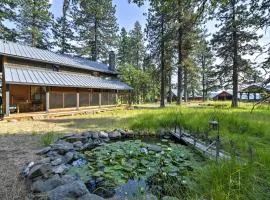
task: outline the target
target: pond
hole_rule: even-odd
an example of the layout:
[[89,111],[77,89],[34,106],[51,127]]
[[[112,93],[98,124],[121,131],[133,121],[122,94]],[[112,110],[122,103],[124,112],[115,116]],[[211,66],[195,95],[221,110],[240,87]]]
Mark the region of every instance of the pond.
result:
[[114,196],[127,198],[150,193],[160,198],[164,196],[184,196],[186,192],[193,183],[189,175],[193,170],[201,166],[204,160],[203,157],[186,146],[179,144],[172,140],[160,139],[146,139],[142,140],[129,140],[105,143],[97,147],[90,151],[83,152],[85,159],[81,166],[75,166],[70,168],[68,173],[78,176],[84,181],[91,193],[94,193],[105,198],[109,198]]

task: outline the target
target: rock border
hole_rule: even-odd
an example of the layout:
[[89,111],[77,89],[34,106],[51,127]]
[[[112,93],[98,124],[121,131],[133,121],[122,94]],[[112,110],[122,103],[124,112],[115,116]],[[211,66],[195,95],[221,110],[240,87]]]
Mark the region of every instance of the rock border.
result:
[[[49,146],[42,149],[36,153],[42,157],[41,160],[29,163],[23,170],[21,174],[25,177],[27,185],[28,185],[33,195],[33,199],[43,199],[52,200],[71,199],[84,200],[88,199],[95,200],[103,200],[103,198],[89,192],[84,182],[77,177],[66,174],[66,173],[70,167],[74,166],[74,162],[77,165],[82,165],[84,160],[83,156],[80,152],[82,151],[91,150],[98,146],[111,141],[121,140],[131,138],[143,137],[151,135],[145,133],[141,134],[135,133],[130,130],[117,129],[113,131],[90,131],[79,134],[67,134],[60,138],[54,143]],[[163,132],[166,137],[170,135]]]

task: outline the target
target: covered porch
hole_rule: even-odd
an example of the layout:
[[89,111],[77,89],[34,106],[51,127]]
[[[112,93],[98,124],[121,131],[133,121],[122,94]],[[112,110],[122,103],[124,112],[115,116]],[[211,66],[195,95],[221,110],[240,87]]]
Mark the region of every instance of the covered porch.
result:
[[5,67],[5,78],[3,81],[3,112],[7,118],[11,114],[27,113],[38,112],[43,112],[47,113],[70,110],[79,110],[83,109],[107,106],[114,106],[118,104],[125,104],[129,103],[129,95],[131,88],[125,84],[117,80],[97,77],[86,75],[61,72],[56,72],[24,68],[19,68]]

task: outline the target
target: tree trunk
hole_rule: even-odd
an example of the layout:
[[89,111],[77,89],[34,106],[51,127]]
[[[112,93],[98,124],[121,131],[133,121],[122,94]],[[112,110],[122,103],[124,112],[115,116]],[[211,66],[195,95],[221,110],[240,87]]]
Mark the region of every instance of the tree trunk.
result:
[[202,56],[202,71],[203,69],[202,75],[202,79],[203,93],[203,101],[207,100],[206,99],[206,93],[205,88],[206,90],[205,79],[205,58],[206,57]]
[[[177,94],[177,104],[180,105],[181,105],[182,101],[182,94],[183,84],[182,79],[183,75],[182,62],[182,51],[183,35],[183,31],[181,25],[178,30],[178,77]],[[180,12],[178,18],[179,23],[181,23],[181,9],[180,11],[181,6],[181,2],[182,1],[178,0],[178,12]]]
[[186,67],[184,69],[184,101],[187,102],[188,100],[188,75]]
[[97,54],[98,49],[97,45],[98,46],[97,42],[98,43],[97,33],[98,25],[98,21],[99,20],[95,19],[94,32],[95,33],[94,38],[94,44],[92,48],[94,48],[90,51],[92,51],[92,59],[93,61],[97,61],[98,57],[97,58],[98,52]]
[[235,0],[232,0],[233,20],[233,34],[232,32],[233,38],[233,74],[233,94],[231,107],[238,107],[238,45],[237,32],[236,21],[235,4]]
[[170,103],[171,105],[172,101],[172,91],[171,76],[172,76],[171,69],[170,70],[168,80],[168,88],[169,92],[168,93],[168,103]]
[[[164,43],[164,14],[163,12],[165,11],[162,11],[161,24],[162,28],[161,33],[161,85],[160,96],[161,98],[160,103],[160,107],[165,107],[165,64],[164,59],[165,59],[164,55],[165,51],[164,53],[164,46],[165,48]],[[162,2],[162,8],[163,6],[163,0]]]

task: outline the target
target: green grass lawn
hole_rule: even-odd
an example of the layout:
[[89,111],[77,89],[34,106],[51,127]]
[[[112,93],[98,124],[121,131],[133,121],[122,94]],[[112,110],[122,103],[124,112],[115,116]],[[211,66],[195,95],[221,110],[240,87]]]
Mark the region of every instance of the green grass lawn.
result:
[[177,124],[189,130],[193,133],[202,135],[208,131],[211,138],[216,136],[216,131],[209,131],[208,126],[209,121],[214,118],[219,120],[222,146],[225,150],[230,151],[230,143],[233,142],[237,153],[248,161],[250,156],[249,149],[252,148],[252,162],[240,163],[234,160],[218,163],[210,161],[201,169],[193,173],[195,183],[188,199],[270,199],[270,110],[268,105],[258,107],[251,113],[252,104],[247,104],[241,103],[240,108],[232,109],[229,106],[230,102],[225,102],[226,106],[218,106],[223,103],[211,103],[201,105],[195,104],[188,104],[180,107],[174,105],[164,109],[156,108],[149,108],[129,110],[120,109],[112,112],[108,112],[94,115],[73,116],[48,120],[19,122],[0,124],[0,133],[17,134],[34,134],[45,133],[44,138],[48,144],[50,140],[50,135],[55,133],[59,134],[73,132],[82,132],[87,130],[123,128],[148,131],[153,133],[162,128],[172,128]]

